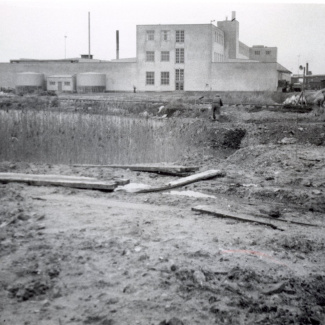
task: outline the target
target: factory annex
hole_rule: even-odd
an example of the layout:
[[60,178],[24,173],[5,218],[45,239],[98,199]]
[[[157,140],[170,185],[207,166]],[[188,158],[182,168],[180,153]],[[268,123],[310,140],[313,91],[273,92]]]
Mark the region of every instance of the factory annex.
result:
[[217,24],[159,25],[137,25],[136,58],[107,61],[97,60],[86,56],[76,59],[52,60],[13,60],[9,63],[0,63],[0,87],[39,87],[59,91],[133,91],[135,86],[138,91],[203,91],[207,90],[220,91],[276,91],[281,80],[290,81],[291,72],[277,62],[277,47],[256,46],[250,47],[239,41],[239,23],[236,19],[234,11],[231,20],[218,21]]

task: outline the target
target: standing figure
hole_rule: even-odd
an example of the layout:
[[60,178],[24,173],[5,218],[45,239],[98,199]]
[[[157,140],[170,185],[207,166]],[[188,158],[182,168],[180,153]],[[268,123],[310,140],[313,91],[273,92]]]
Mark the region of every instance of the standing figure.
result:
[[213,117],[212,115],[213,120],[216,120],[216,113],[219,118],[220,114],[220,110],[223,105],[223,103],[219,95],[215,95],[215,97],[213,99],[212,103],[212,107]]

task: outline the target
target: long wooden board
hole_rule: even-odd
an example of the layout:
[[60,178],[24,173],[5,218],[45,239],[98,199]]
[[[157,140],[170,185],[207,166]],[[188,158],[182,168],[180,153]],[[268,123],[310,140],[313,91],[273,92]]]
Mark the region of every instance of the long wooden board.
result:
[[75,176],[48,175],[36,174],[4,173],[0,173],[0,183],[6,183],[11,182],[26,183],[30,185],[41,186],[59,186],[75,188],[86,189],[102,190],[109,191],[113,191],[119,185],[124,185],[130,182],[127,180],[120,179],[120,180],[101,181],[94,178]]
[[141,165],[73,165],[73,167],[94,168],[94,167],[101,168],[113,168],[128,169],[134,171],[151,172],[176,176],[188,176],[189,173],[191,173],[195,172],[199,170],[199,167],[195,166],[190,167],[188,166],[167,165],[153,164],[147,165],[145,164]]
[[[198,181],[205,180],[217,177],[222,177],[226,174],[222,171],[218,170],[210,170],[203,172],[199,173],[174,181],[170,182],[167,184],[163,186],[159,187],[152,187],[143,189],[133,189],[129,192],[138,193],[145,193],[162,191],[167,190],[178,187],[184,186]],[[127,188],[125,191],[128,192]],[[119,190],[123,190],[123,187],[122,189]]]
[[280,230],[282,231],[284,230],[280,228],[275,225],[272,221],[270,222],[266,222],[261,218],[250,217],[242,214],[238,214],[234,215],[234,214],[226,210],[221,209],[213,206],[208,206],[202,205],[204,206],[197,206],[192,208],[193,211],[204,213],[216,216],[217,217],[224,218],[228,218],[244,222],[250,222],[268,226],[274,229]]

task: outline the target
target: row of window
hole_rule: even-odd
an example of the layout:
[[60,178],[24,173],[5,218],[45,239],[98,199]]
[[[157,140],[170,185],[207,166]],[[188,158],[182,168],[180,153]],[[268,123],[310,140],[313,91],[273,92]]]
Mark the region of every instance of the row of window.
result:
[[214,52],[214,62],[223,62],[224,60],[224,55],[219,53]]
[[[65,87],[66,86],[70,86],[71,83],[69,82],[64,82]],[[52,81],[50,81],[49,84],[52,85],[56,85],[56,82]]]
[[[185,53],[183,48],[177,48],[175,54],[175,62],[178,63],[184,63],[185,59]],[[160,54],[160,61],[163,62],[169,62],[170,60],[170,52],[168,51],[161,51]],[[149,62],[155,62],[155,52],[153,51],[146,51],[146,61]]]
[[[261,53],[261,51],[254,51],[255,55],[260,55]],[[267,55],[271,55],[271,51],[268,50],[264,53]]]
[[[170,72],[166,71],[162,71],[161,73],[160,71],[160,84],[163,85],[169,85],[170,83]],[[147,71],[146,74],[146,85],[155,85],[155,72],[151,71]],[[175,81],[178,82],[183,82],[184,80],[184,69],[176,69],[175,72]]]
[[220,43],[218,44],[224,45],[224,36],[220,33],[216,31],[215,32],[215,42]]
[[[175,31],[176,43],[184,43],[185,39],[185,31],[183,30],[177,30]],[[165,41],[169,41],[171,32],[170,30],[162,30],[161,33],[161,40]],[[154,41],[155,39],[155,30],[147,30],[146,33],[146,37],[147,41]]]

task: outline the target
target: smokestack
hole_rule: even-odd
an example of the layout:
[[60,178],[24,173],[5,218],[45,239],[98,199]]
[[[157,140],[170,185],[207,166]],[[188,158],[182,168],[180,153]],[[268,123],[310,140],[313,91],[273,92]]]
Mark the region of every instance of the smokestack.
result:
[[119,59],[119,32],[120,31],[116,30],[116,59]]
[[88,12],[88,44],[89,42],[88,46],[89,50],[88,48],[88,56],[89,60],[91,58],[91,54],[90,41],[90,12]]
[[236,19],[236,11],[232,11],[232,21]]
[[306,63],[306,75],[309,75],[309,65],[310,64]]

